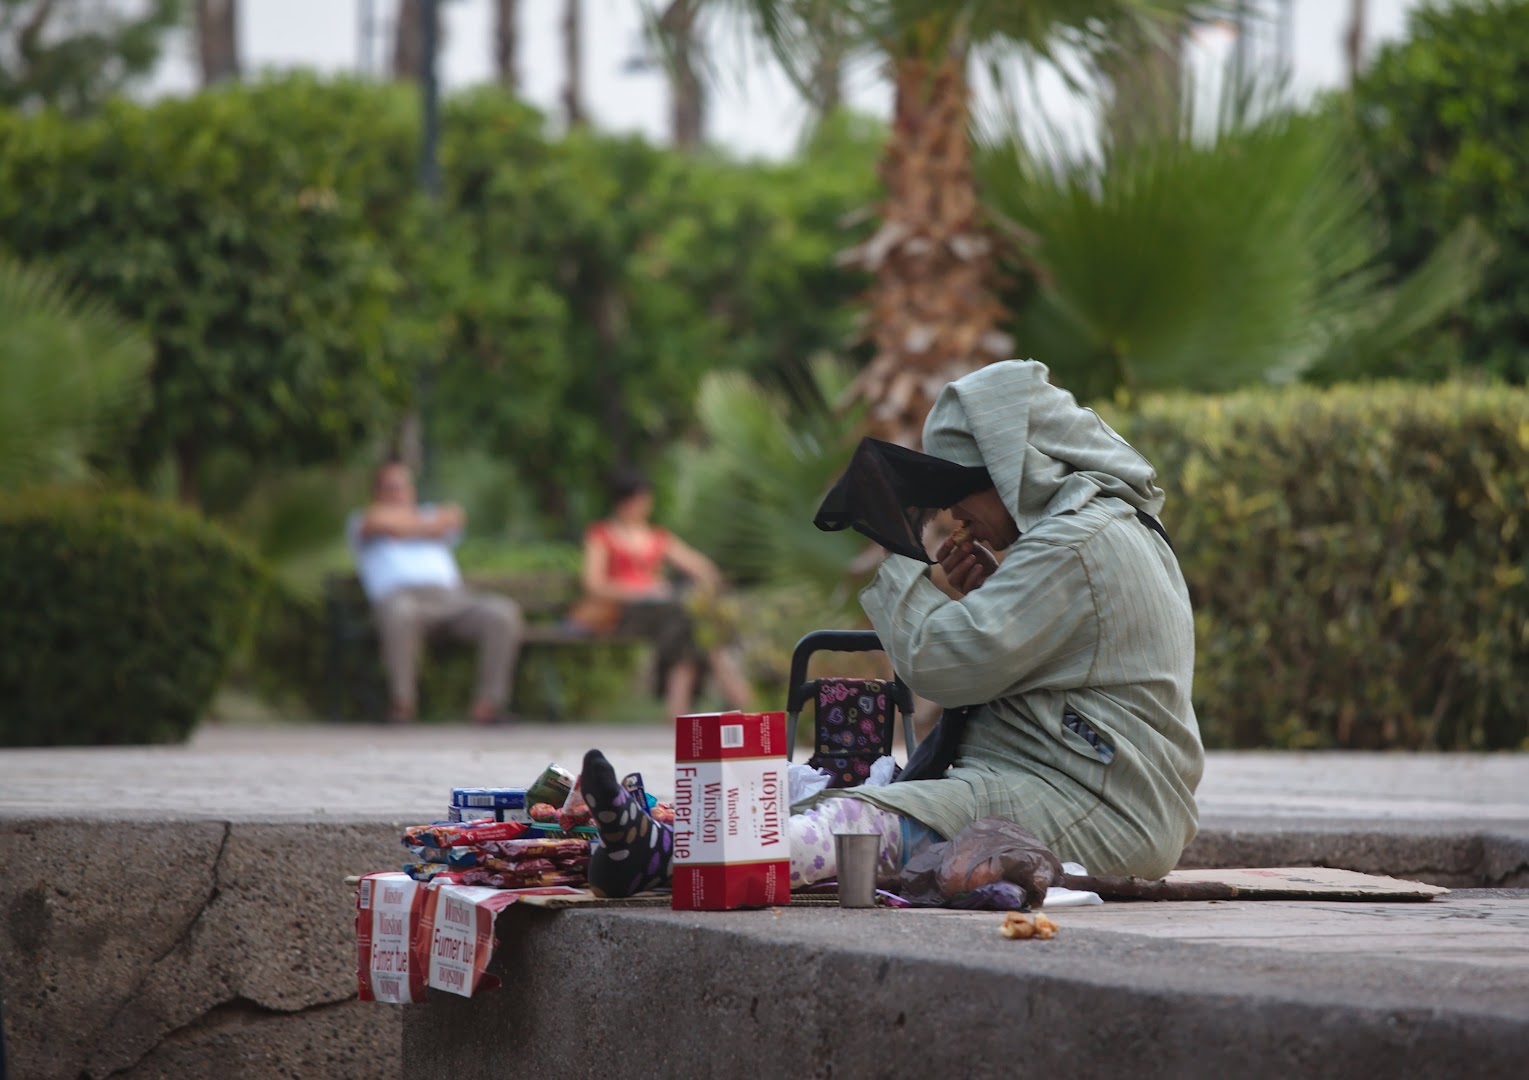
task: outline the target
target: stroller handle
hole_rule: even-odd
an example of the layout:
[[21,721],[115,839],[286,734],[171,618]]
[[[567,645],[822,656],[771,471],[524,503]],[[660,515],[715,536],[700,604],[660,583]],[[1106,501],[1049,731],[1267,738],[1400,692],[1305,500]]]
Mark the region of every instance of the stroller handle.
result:
[[[800,714],[806,703],[817,696],[817,684],[806,679],[809,658],[816,652],[855,652],[884,651],[879,636],[872,630],[820,630],[808,633],[799,640],[793,651],[787,700],[788,730],[787,761],[793,760],[796,731]],[[912,724],[913,704],[911,689],[895,673],[890,690],[894,705],[902,712],[905,742],[910,756],[916,745]]]

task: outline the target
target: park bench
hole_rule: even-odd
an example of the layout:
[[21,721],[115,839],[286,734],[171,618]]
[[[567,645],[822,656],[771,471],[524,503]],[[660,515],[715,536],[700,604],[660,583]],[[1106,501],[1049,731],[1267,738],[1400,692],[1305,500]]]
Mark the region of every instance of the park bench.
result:
[[[611,635],[595,636],[570,628],[562,618],[579,594],[575,575],[550,571],[522,575],[466,574],[467,587],[502,594],[517,602],[527,622],[522,648],[522,670],[528,653],[540,649],[587,649],[613,646],[645,646],[640,639]],[[323,583],[324,618],[332,657],[345,656],[364,651],[376,656],[379,646],[371,608],[354,573],[327,574]],[[326,711],[332,720],[342,720],[358,702],[364,715],[385,715],[385,687],[379,678],[357,678],[351,664],[331,663],[327,672]],[[568,692],[556,663],[534,665],[546,719],[557,721],[567,715]],[[473,646],[444,634],[432,634],[426,644],[428,664],[430,651],[471,650]]]

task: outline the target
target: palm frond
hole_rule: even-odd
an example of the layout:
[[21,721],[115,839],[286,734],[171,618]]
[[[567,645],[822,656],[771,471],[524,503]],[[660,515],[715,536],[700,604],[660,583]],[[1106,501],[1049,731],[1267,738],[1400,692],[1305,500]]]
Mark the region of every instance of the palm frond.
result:
[[824,11],[832,8],[834,24],[843,34],[852,54],[872,53],[884,59],[915,55],[936,56],[951,48],[1000,49],[1057,64],[1067,49],[1087,51],[1105,46],[1126,20],[1161,26],[1186,14],[1216,12],[1231,6],[1199,0],[979,0],[698,0],[698,4],[748,28],[772,53],[799,91],[807,88]]
[[1477,221],[1469,218],[1444,239],[1420,267],[1395,286],[1377,289],[1359,299],[1345,317],[1336,321],[1322,351],[1312,364],[1311,375],[1320,382],[1391,376],[1411,366],[1397,361],[1445,317],[1459,310],[1477,288],[1497,248]]
[[1378,284],[1374,260],[1377,240],[1360,174],[1335,118],[1292,114],[1224,85],[1212,132],[1197,137],[1191,117],[1101,154],[1044,166],[1021,134],[1011,130],[984,148],[978,164],[986,199],[1001,216],[1023,225],[1037,241],[1029,255],[1044,267],[1043,280],[1015,313],[1021,353],[1049,361],[1069,388],[1087,396],[1105,396],[1119,388],[1217,390],[1273,376],[1293,374],[1321,354],[1341,320],[1373,296]]
[[860,416],[835,410],[831,403],[843,397],[853,373],[841,363],[821,358],[810,364],[810,384],[796,387],[792,396],[768,392],[740,373],[715,373],[707,378],[698,396],[697,417],[704,441],[678,450],[673,471],[681,533],[716,559],[730,576],[742,582],[781,585],[810,584],[829,602],[842,603],[847,596],[851,561],[866,544],[849,534],[820,532],[811,523],[819,500],[846,463],[859,433]]
[[147,374],[153,351],[146,338],[102,304],[74,294],[51,274],[0,256],[0,368],[0,489],[39,483],[81,482],[93,476],[92,456],[111,453],[136,422],[147,403]]

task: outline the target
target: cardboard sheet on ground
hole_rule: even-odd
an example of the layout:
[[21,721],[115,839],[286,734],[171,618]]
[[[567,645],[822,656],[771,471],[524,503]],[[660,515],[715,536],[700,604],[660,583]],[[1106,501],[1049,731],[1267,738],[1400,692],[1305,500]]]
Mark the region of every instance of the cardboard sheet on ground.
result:
[[1339,869],[1319,867],[1286,867],[1282,868],[1243,868],[1175,870],[1166,877],[1167,882],[1214,882],[1235,886],[1238,899],[1303,900],[1357,900],[1424,901],[1446,893],[1448,889],[1423,883]]

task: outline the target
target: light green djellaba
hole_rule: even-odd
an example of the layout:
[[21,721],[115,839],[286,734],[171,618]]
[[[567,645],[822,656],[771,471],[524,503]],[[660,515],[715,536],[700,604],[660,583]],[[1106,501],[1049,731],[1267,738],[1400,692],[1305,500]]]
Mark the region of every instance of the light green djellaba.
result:
[[[916,692],[945,707],[980,704],[969,720],[958,758],[945,777],[830,794],[863,799],[916,820],[948,838],[983,817],[1006,817],[1033,831],[1063,859],[1080,862],[1092,873],[1160,877],[1173,868],[1198,827],[1194,792],[1203,771],[1203,748],[1191,700],[1195,632],[1187,588],[1170,546],[1138,518],[1138,509],[1158,518],[1164,501],[1153,467],[1095,414],[1049,382],[1046,366],[1030,360],[995,363],[948,385],[938,397],[924,428],[924,452],[964,465],[984,465],[1022,534],[993,575],[962,599],[951,599],[931,582],[927,565],[891,554],[859,597],[897,672]],[[1063,724],[1069,709],[1096,732],[1105,750]]]

